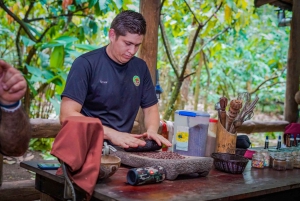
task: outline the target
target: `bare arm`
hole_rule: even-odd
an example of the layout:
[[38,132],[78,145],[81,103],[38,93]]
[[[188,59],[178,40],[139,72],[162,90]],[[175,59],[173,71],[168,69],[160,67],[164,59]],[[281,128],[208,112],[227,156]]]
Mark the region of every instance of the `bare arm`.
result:
[[[143,135],[130,134],[128,133],[120,132],[106,126],[103,126],[104,130],[104,139],[110,140],[114,145],[120,146],[124,148],[142,146],[146,145],[144,144],[146,143],[138,138],[143,138]],[[67,117],[70,116],[83,116],[80,112],[82,108],[82,105],[75,101],[69,98],[65,97],[64,96],[61,103],[60,116],[60,123],[62,124]]]
[[144,108],[143,110],[144,114],[144,118],[145,126],[147,130],[147,137],[154,140],[160,145],[164,144],[169,147],[172,145],[170,142],[161,135],[157,134],[160,122],[159,112],[158,109],[158,105],[156,104],[152,106],[147,108]]

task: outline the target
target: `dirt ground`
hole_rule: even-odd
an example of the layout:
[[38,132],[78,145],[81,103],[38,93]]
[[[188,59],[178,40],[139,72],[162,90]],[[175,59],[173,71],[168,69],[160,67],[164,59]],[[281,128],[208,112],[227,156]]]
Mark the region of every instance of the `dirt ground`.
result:
[[42,161],[44,160],[42,156],[41,157],[41,152],[35,151],[27,151],[23,156],[19,157],[8,157],[4,156],[4,158],[3,163],[4,161],[3,168],[3,182],[10,181],[30,180],[35,178],[35,174],[21,167],[20,166],[20,162],[24,161],[28,161],[32,160],[37,161]]

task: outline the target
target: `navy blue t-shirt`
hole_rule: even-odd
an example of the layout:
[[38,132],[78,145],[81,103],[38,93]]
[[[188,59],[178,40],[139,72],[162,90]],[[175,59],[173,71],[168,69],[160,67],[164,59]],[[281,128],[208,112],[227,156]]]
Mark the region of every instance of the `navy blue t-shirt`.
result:
[[109,127],[122,132],[130,132],[133,126],[134,121],[138,111],[139,107],[144,108],[152,106],[158,102],[155,92],[154,86],[152,82],[150,73],[146,64],[143,60],[136,57],[133,57],[130,61],[123,65],[117,63],[110,59],[106,52],[106,47],[102,47],[102,48],[83,54],[74,61],[70,70],[62,97],[67,97],[77,102],[82,105],[81,113],[86,116],[91,117],[96,117],[100,119],[102,124]]

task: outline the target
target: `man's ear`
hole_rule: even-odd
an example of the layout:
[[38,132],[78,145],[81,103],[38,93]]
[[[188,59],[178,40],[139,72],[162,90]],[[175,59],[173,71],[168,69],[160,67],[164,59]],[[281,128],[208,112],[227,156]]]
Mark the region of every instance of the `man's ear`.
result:
[[110,29],[109,32],[109,38],[111,42],[116,40],[116,34],[114,29]]

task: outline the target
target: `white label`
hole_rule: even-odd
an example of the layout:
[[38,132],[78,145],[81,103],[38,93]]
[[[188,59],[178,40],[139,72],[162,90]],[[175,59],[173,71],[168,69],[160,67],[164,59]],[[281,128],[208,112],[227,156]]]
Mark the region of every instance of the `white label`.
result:
[[177,131],[175,135],[176,145],[176,150],[188,151],[189,132],[189,127],[183,126],[177,126]]

